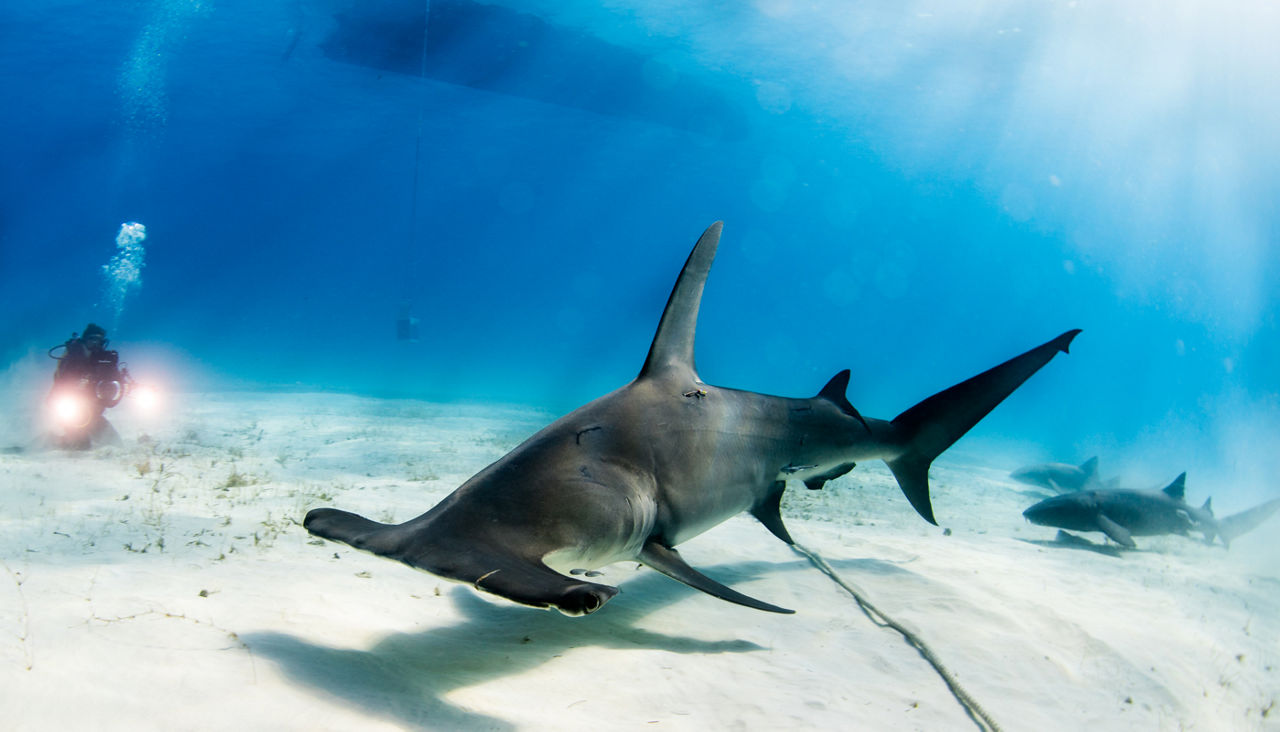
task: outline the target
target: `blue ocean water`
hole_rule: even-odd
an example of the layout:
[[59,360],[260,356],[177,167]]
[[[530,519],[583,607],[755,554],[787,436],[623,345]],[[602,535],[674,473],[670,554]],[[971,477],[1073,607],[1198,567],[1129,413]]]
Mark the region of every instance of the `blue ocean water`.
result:
[[[1277,296],[1280,181],[1280,88],[1274,84],[1280,9],[1268,2],[997,2],[943,8],[928,2],[594,2],[417,0],[256,3],[222,0],[101,3],[15,1],[0,6],[0,72],[8,111],[0,117],[0,366],[29,361],[91,320],[102,322],[139,379],[167,380],[181,388],[287,388],[452,400],[503,400],[564,411],[629,381],[639,368],[671,284],[696,236],[715,219],[727,225],[702,308],[697,365],[707,382],[783,395],[812,395],[840,368],[853,369],[849,400],[866,414],[889,418],[924,397],[1073,327],[1085,329],[1067,358],[1059,358],[984,421],[964,445],[1011,444],[1026,457],[1078,462],[1092,455],[1154,483],[1189,469],[1189,500],[1208,495],[1271,496],[1280,462]],[[130,287],[107,276],[123,224],[145,225],[144,258]],[[397,340],[396,318],[406,310],[420,320],[417,342]]]

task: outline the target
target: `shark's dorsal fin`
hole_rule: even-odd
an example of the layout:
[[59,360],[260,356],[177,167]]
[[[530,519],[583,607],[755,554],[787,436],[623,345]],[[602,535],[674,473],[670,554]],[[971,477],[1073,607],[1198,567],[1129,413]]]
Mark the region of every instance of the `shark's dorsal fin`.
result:
[[644,378],[669,369],[687,370],[690,376],[697,378],[694,360],[695,333],[701,298],[716,252],[722,228],[722,222],[715,222],[705,230],[695,245],[671,293],[640,375]]
[[1086,477],[1085,479],[1096,478],[1096,475],[1098,467],[1098,457],[1094,456],[1082,463],[1079,468]]
[[1185,484],[1186,474],[1184,471],[1166,487],[1163,490],[1164,493],[1174,500],[1185,501]]
[[850,379],[851,374],[850,370],[846,369],[834,375],[824,387],[820,391],[818,396],[826,399],[835,403],[843,409],[848,405],[848,409],[852,409],[852,405],[848,403],[846,394]]
[[1201,510],[1208,514],[1210,516],[1214,516],[1213,511],[1211,505],[1211,497],[1206,499],[1205,503],[1202,505]]
[[870,426],[854,406],[847,400],[847,390],[851,375],[850,370],[845,369],[835,375],[822,389],[818,394],[818,398],[823,398],[833,403],[846,414],[855,418],[870,432]]

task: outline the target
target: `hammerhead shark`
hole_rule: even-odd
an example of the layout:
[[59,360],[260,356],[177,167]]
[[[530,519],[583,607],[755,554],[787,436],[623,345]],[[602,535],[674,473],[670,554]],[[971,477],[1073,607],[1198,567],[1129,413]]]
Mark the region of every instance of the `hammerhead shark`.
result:
[[1216,536],[1226,547],[1235,538],[1257,527],[1280,508],[1280,499],[1269,501],[1247,510],[1221,519],[1215,518],[1209,498],[1199,509],[1185,502],[1185,471],[1161,491],[1146,491],[1111,489],[1086,490],[1048,498],[1028,508],[1023,515],[1033,524],[1077,531],[1100,531],[1116,543],[1131,549],[1137,547],[1133,537],[1175,534],[1186,536],[1193,531],[1201,534],[1206,544],[1212,544]]
[[702,381],[694,365],[695,328],[702,294],[718,245],[723,224],[716,222],[702,234],[679,275],[640,373],[633,381],[553,422],[474,476],[423,515],[394,526],[332,508],[311,509],[303,523],[312,534],[344,543],[523,604],[579,616],[596,611],[617,594],[618,588],[585,579],[598,574],[589,570],[624,560],[637,561],[715,597],[760,610],[788,613],[793,611],[751,598],[686,565],[674,547],[747,510],[778,538],[793,545],[779,510],[787,480],[799,480],[812,490],[854,469],[856,461],[877,458],[886,462],[909,502],[925,520],[936,524],[929,494],[928,471],[933,460],[1071,342],[1079,330],[1069,331],[1002,364],[928,398],[889,421],[863,417],[845,397],[851,372],[841,371],[813,398],[785,398],[713,386]]

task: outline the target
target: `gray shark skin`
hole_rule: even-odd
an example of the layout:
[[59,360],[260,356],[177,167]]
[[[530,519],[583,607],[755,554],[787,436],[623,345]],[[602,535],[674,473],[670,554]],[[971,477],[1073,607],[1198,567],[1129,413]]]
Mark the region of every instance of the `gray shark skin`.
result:
[[1062,463],[1046,463],[1026,466],[1012,472],[1009,477],[1022,483],[1051,490],[1055,493],[1062,494],[1086,489],[1103,487],[1098,479],[1098,458],[1094,456],[1078,466]]
[[634,381],[560,418],[487,467],[426,513],[399,525],[382,524],[332,507],[309,511],[303,525],[316,536],[338,541],[523,604],[579,615],[595,611],[617,594],[617,588],[584,579],[590,569],[625,560],[636,561],[716,597],[759,610],[793,612],[739,593],[688,566],[673,547],[746,510],[779,539],[793,544],[778,510],[787,479],[797,479],[813,490],[853,469],[855,462],[875,458],[887,462],[908,500],[924,518],[934,524],[927,474],[932,461],[1069,343],[1079,331],[1071,331],[917,404],[891,420],[863,418],[845,397],[850,373],[842,370],[814,398],[787,398],[717,387],[701,381],[694,365],[694,337],[701,296],[721,235],[719,221],[699,238],[673,289],[643,367]]
[[1186,536],[1193,531],[1202,534],[1205,543],[1212,544],[1216,536],[1226,547],[1235,538],[1255,528],[1280,508],[1280,499],[1269,501],[1246,511],[1221,519],[1214,518],[1210,498],[1199,509],[1185,502],[1185,485],[1186,475],[1185,471],[1161,491],[1144,491],[1109,489],[1089,490],[1052,497],[1030,507],[1022,515],[1034,524],[1076,531],[1099,531],[1118,544],[1135,549],[1134,536],[1150,536],[1174,534]]

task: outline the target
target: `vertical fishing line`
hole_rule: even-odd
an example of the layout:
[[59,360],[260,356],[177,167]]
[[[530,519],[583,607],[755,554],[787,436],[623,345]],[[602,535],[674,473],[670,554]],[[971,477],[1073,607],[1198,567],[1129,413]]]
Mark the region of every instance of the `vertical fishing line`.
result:
[[817,568],[853,597],[866,616],[878,626],[891,628],[901,634],[904,638],[936,671],[968,715],[982,731],[1000,732],[1000,728],[992,718],[958,682],[933,651],[919,636],[885,614],[867,599],[864,593],[843,579],[821,556],[799,544],[791,544],[794,550],[805,557]]

